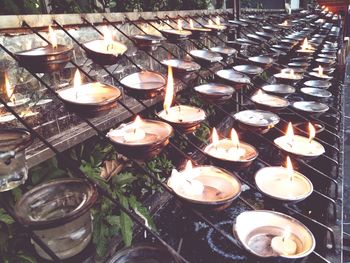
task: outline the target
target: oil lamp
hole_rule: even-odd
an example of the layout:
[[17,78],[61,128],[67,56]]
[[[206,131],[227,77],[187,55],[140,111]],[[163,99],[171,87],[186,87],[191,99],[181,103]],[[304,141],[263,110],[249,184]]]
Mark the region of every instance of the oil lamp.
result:
[[307,39],[308,38],[305,38],[302,45],[301,44],[301,49],[297,50],[297,53],[302,56],[309,56],[309,55],[314,53],[317,50],[312,46],[310,45]]
[[251,99],[259,108],[266,109],[273,111],[281,110],[287,107],[289,104],[288,100],[277,96],[268,94],[259,89],[251,98]]
[[266,259],[270,262],[292,262],[300,260],[309,255],[315,248],[315,239],[312,233],[307,227],[297,220],[287,215],[278,212],[266,210],[257,210],[253,211],[246,211],[240,214],[236,219],[233,229],[235,235],[246,250],[256,256],[262,258]]
[[292,27],[292,24],[288,23],[288,20],[286,20],[282,23],[281,23],[277,25],[283,28],[288,28]]
[[58,44],[56,33],[49,25],[49,38],[51,45],[44,46],[28,50],[15,53],[15,56],[18,58],[20,65],[28,68],[32,71],[36,73],[41,73],[57,71],[63,69],[65,65],[69,62],[72,56],[72,52],[73,48],[63,45]]
[[187,39],[188,37],[192,35],[192,32],[188,30],[184,30],[183,27],[183,22],[180,18],[177,22],[177,29],[161,29],[160,31],[163,35],[165,37],[169,40],[172,41],[178,41]]
[[165,97],[163,106],[163,110],[157,113],[157,116],[166,122],[179,129],[186,133],[194,132],[200,124],[206,117],[205,111],[199,108],[185,105],[181,105],[171,106],[174,96],[174,80],[171,66],[168,66],[168,78]]
[[218,15],[215,19],[215,25],[211,19],[208,20],[208,24],[204,25],[204,27],[217,31],[215,32],[217,33],[226,29],[227,28],[226,26],[221,24],[220,18]]
[[111,142],[117,146],[119,151],[126,156],[134,158],[138,160],[143,160],[151,158],[160,153],[163,148],[169,143],[169,137],[172,135],[173,131],[172,127],[166,123],[160,121],[148,120],[142,120],[138,115],[134,121],[124,124],[120,125],[118,128],[110,130],[107,135]]
[[192,33],[191,37],[196,38],[196,39],[201,37],[205,35],[210,32],[211,32],[211,29],[202,27],[198,27],[194,25],[194,23],[192,19],[190,19],[189,22],[189,27],[184,27],[184,31],[185,30],[192,32]]
[[240,142],[238,136],[237,132],[233,129],[231,131],[231,139],[225,138],[220,140],[217,132],[215,128],[213,128],[212,137],[212,143],[208,145],[204,148],[204,152],[215,161],[229,165],[233,166],[236,168],[241,168],[249,166],[252,162],[258,155],[257,150],[251,145],[244,142]]
[[292,123],[289,123],[286,135],[276,138],[274,142],[280,149],[287,153],[299,158],[311,159],[322,155],[325,151],[324,147],[318,142],[314,140],[316,133],[314,126],[310,122],[308,126],[309,130],[309,138],[299,135],[295,135],[293,130]]
[[185,169],[181,171],[173,170],[167,184],[173,189],[177,196],[198,207],[208,210],[222,210],[231,204],[234,199],[238,197],[241,191],[241,184],[235,175],[223,169],[213,166],[202,166],[192,167],[191,161],[188,161]]
[[[15,91],[14,86],[11,85],[8,78],[7,74],[5,74],[5,79],[4,77],[5,82],[5,86],[6,92],[8,98],[8,102],[7,105],[11,107],[19,107],[24,105],[28,103],[31,100],[28,98],[20,98],[13,92]],[[2,104],[0,107],[3,107]]]
[[108,30],[107,26],[103,26],[103,33],[104,39],[100,39],[91,41],[83,44],[88,57],[96,63],[102,65],[111,65],[117,63],[119,57],[127,51],[127,46],[119,42],[113,40],[112,33]]
[[286,167],[279,167],[273,166],[269,167],[265,167],[261,169],[256,173],[255,178],[255,182],[259,190],[267,196],[271,198],[283,201],[298,202],[303,200],[311,194],[313,190],[313,186],[310,180],[300,173],[294,170],[289,156],[287,156],[286,163]]
[[99,82],[95,82],[83,84],[81,82],[80,70],[76,70],[74,77],[74,83],[73,87],[66,88],[59,91],[58,92],[59,97],[64,101],[68,109],[83,115],[91,117],[97,116],[97,115],[108,112],[111,109],[117,106],[116,101],[121,95],[121,91],[117,88],[108,84],[104,84]]
[[320,64],[318,68],[317,67],[317,72],[314,71],[309,73],[309,75],[316,78],[317,79],[329,81],[330,80],[334,78],[328,75],[324,74],[324,70],[322,66]]
[[281,73],[274,74],[274,76],[279,83],[290,85],[297,81],[301,80],[304,77],[300,74],[296,74],[293,69],[287,71],[283,70],[282,69]]

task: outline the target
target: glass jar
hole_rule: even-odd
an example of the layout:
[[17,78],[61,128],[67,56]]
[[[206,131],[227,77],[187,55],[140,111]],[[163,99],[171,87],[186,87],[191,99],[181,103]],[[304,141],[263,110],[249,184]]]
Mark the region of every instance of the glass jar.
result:
[[8,191],[22,184],[26,181],[28,174],[28,169],[26,161],[25,150],[30,144],[32,142],[32,138],[30,134],[27,130],[19,128],[15,128],[11,129],[0,129],[0,192]]
[[[92,236],[92,222],[90,210],[97,198],[97,191],[95,187],[85,180],[76,178],[67,178],[63,179],[58,179],[35,187],[25,194],[18,202],[15,207],[15,212],[19,220],[25,225],[31,227],[44,243],[61,259],[66,259],[74,256],[80,253],[89,243]],[[43,251],[39,245],[32,241],[37,252],[42,258],[51,259],[49,255]]]

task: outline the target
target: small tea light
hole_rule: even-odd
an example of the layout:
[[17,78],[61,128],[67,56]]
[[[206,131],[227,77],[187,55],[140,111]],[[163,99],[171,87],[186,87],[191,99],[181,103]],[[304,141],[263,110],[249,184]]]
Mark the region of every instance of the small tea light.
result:
[[263,108],[273,109],[277,110],[278,109],[282,109],[288,106],[289,104],[288,100],[285,99],[280,97],[268,94],[259,89],[251,98],[252,101]]
[[288,20],[285,20],[283,23],[277,24],[281,27],[288,28],[293,26],[289,23],[288,24]]
[[167,38],[170,39],[178,40],[182,38],[184,38],[182,39],[189,37],[192,33],[191,31],[183,29],[183,20],[179,19],[177,22],[177,29],[164,29],[160,30],[163,35]]
[[283,150],[298,157],[302,157],[309,158],[317,157],[323,154],[325,151],[324,147],[318,142],[314,140],[316,132],[315,129],[311,123],[309,123],[309,138],[298,135],[294,135],[293,128],[291,123],[289,123],[286,135],[279,137],[274,140],[274,143]]
[[213,166],[201,166],[193,167],[191,161],[188,161],[185,169],[181,171],[173,170],[171,176],[168,181],[168,186],[173,189],[176,194],[187,201],[202,205],[212,206],[211,208],[218,210],[228,206],[241,192],[241,185],[237,178],[232,174],[220,168]]
[[186,132],[193,132],[197,127],[201,121],[205,120],[206,116],[205,111],[199,108],[185,105],[181,105],[171,106],[173,100],[174,94],[174,80],[171,66],[168,66],[168,78],[165,97],[163,106],[164,108],[163,110],[157,113],[158,117],[172,125],[176,126],[181,129],[182,129]]
[[325,74],[324,75],[324,70],[322,66],[320,64],[317,70],[317,72],[310,72],[309,75],[318,78],[316,79],[326,80],[330,80],[334,77],[329,76]]
[[112,129],[107,133],[107,137],[115,144],[117,145],[119,150],[124,154],[128,156],[139,159],[147,159],[152,157],[159,153],[169,142],[168,138],[172,135],[173,131],[172,127],[168,124],[160,121],[148,120],[142,120],[138,115],[134,121],[125,124],[121,124],[117,129]]
[[272,248],[277,254],[282,255],[288,256],[295,255],[297,252],[297,244],[292,238],[290,233],[290,229],[287,227],[281,236],[276,236],[272,238],[271,242],[271,246]]
[[304,77],[300,74],[296,74],[293,69],[289,69],[291,70],[282,70],[281,73],[274,74],[274,77],[280,82],[284,84],[291,84],[302,79]]
[[302,48],[296,51],[300,54],[307,55],[308,55],[315,52],[316,50],[313,46],[309,44],[307,38],[305,38],[301,47]]
[[66,105],[74,111],[80,112],[86,115],[93,115],[99,112],[103,112],[112,108],[116,106],[117,99],[121,96],[121,92],[118,88],[105,84],[98,82],[89,83],[85,84],[81,84],[81,77],[80,72],[81,71],[77,70],[74,76],[74,86],[58,91],[58,94],[62,100],[66,103]]
[[313,186],[310,180],[300,173],[294,170],[289,156],[287,156],[287,163],[286,167],[265,167],[261,169],[256,173],[255,178],[255,182],[260,191],[270,197],[276,199],[283,201],[291,201],[295,202],[303,200],[311,194],[313,190]]
[[184,28],[185,30],[190,31],[191,31],[193,35],[197,37],[201,35],[202,34],[204,34],[212,31],[210,30],[212,29],[200,27],[195,26],[193,21],[191,18],[189,21],[189,27]]
[[226,26],[221,24],[220,18],[218,15],[215,20],[215,25],[211,19],[209,19],[208,23],[209,24],[203,25],[207,28],[219,31],[225,30],[227,28]]
[[219,140],[219,137],[215,128],[213,128],[212,137],[212,143],[205,147],[204,152],[210,156],[220,160],[236,163],[244,164],[248,165],[256,158],[258,154],[256,149],[251,145],[244,142],[240,142],[238,136],[237,132],[233,129],[231,131],[231,139],[223,139]]
[[[7,104],[9,107],[13,107],[13,108],[22,106],[28,103],[31,100],[28,98],[19,98],[14,92],[14,86],[11,85],[8,78],[7,74],[6,73],[4,79],[5,83],[5,87],[7,96],[9,100]],[[0,108],[2,108],[5,106],[1,105],[0,104]]]

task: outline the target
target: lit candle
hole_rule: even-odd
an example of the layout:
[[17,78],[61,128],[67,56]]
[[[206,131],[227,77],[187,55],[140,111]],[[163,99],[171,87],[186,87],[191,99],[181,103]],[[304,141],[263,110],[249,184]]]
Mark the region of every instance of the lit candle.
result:
[[215,22],[216,21],[217,26],[218,25],[221,25],[220,17],[218,16],[217,15]]
[[231,159],[237,160],[241,158],[246,152],[246,150],[245,149],[240,147],[240,144],[237,132],[232,127],[231,132],[231,139],[233,146],[228,150],[228,154],[233,158]]
[[179,31],[182,31],[183,21],[180,19],[178,19],[177,23],[177,27]]
[[53,30],[50,24],[49,27],[49,39],[53,48],[56,49],[58,45],[57,37],[56,33],[57,32]]
[[193,29],[194,29],[194,24],[192,19],[190,19],[189,24],[190,24],[190,28]]
[[[15,93],[14,92],[15,88],[10,83],[7,75],[5,72],[5,85],[6,93],[9,100],[8,105],[8,106],[13,107],[21,106],[29,102],[31,100],[28,98],[20,98],[22,99],[17,98]],[[0,107],[2,108],[3,106],[2,104]]]
[[313,125],[309,122],[308,124],[309,134],[309,144],[311,144],[313,139],[314,139],[315,135],[316,135],[316,131]]
[[164,110],[158,113],[159,117],[169,122],[174,123],[193,123],[202,121],[206,118],[206,114],[202,109],[190,106],[185,105],[181,105],[171,106],[173,101],[174,93],[174,81],[173,74],[171,66],[168,66],[168,77],[167,81],[166,92],[163,106]]
[[126,130],[124,136],[124,140],[127,142],[133,142],[142,140],[145,136],[146,135],[144,130],[140,127],[141,121],[140,117],[138,115],[135,119],[133,124],[131,125],[130,125],[129,129]]
[[292,239],[289,227],[287,226],[283,234],[284,235],[274,237],[271,241],[271,246],[273,250],[277,253],[281,255],[287,256],[294,255],[297,253],[297,246],[296,242]]

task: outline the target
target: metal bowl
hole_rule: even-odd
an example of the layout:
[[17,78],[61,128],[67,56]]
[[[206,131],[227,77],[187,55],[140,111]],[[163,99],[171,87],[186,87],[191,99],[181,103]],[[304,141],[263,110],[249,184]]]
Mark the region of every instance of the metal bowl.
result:
[[260,43],[266,42],[266,39],[262,37],[255,34],[248,33],[246,36],[247,36],[247,38]]
[[329,107],[325,104],[319,102],[311,101],[298,101],[292,103],[292,107],[298,111],[305,113],[312,114],[321,114],[329,110]]
[[133,158],[137,160],[144,160],[151,159],[162,151],[165,146],[169,143],[169,139],[173,133],[173,129],[170,125],[166,123],[161,121],[151,120],[141,120],[140,126],[145,132],[147,137],[141,141],[129,142],[125,140],[123,131],[130,128],[135,122],[130,122],[126,124],[122,124],[117,128],[108,132],[107,136],[113,144],[117,147],[118,151],[128,157]]
[[236,49],[229,47],[219,46],[215,46],[217,47],[211,47],[210,50],[219,54],[225,57],[227,57],[236,56],[238,52]]
[[324,66],[331,66],[335,64],[335,60],[334,59],[324,58],[316,58],[315,62],[316,61],[319,65],[320,64]]
[[255,34],[264,38],[267,40],[269,40],[273,38],[274,36],[275,35],[270,33],[264,32],[263,32],[257,31],[259,32],[255,32]]
[[[335,70],[335,68],[333,67],[321,67],[323,68],[323,72],[329,75],[329,74],[333,74]],[[312,71],[317,72],[319,71],[319,68],[317,67],[315,68],[313,68]]]
[[280,119],[277,115],[273,113],[268,111],[258,110],[245,110],[237,113],[233,116],[238,123],[239,128],[243,130],[246,130],[258,133],[263,134],[267,132],[277,124],[280,120]]
[[165,263],[163,262],[172,263],[180,263],[180,260],[176,256],[171,254],[168,250],[153,243],[145,244],[140,244],[131,246],[118,251],[107,263],[123,263],[140,262]]
[[221,103],[225,102],[231,98],[235,91],[236,90],[232,87],[224,84],[214,83],[207,83],[209,84],[205,84],[194,87],[194,90],[204,99],[210,102]]
[[[186,189],[186,186],[190,188],[190,181],[178,179],[172,175],[169,179],[167,183],[170,188],[172,188],[176,195],[181,199],[195,207],[206,212],[223,210],[232,204],[232,202],[241,194],[241,184],[236,175],[221,168],[207,165],[203,166],[198,166],[191,169],[191,179],[201,182],[205,189],[199,194],[193,194],[192,188]],[[184,170],[179,172],[178,176],[185,176],[186,171]]]
[[170,29],[161,29],[160,31],[165,38],[170,41],[182,41],[187,39],[192,35],[191,31],[184,30]]
[[[127,50],[127,46],[121,43],[116,41],[112,41],[109,45],[106,44],[105,40],[101,39],[97,40],[94,40],[83,44],[83,46],[88,58],[90,58],[93,62],[98,64],[101,65],[112,65],[117,63],[120,58]],[[112,49],[111,52],[108,52],[108,47],[110,44]],[[101,50],[101,48],[103,48],[106,47],[106,50]]]
[[202,27],[192,27],[194,28],[188,27],[184,27],[183,29],[187,31],[189,31],[193,34],[189,37],[196,39],[198,39],[206,35],[212,31],[211,29]]
[[120,80],[120,82],[123,86],[129,95],[144,99],[152,98],[160,94],[164,89],[166,85],[166,80],[163,75],[156,72],[150,71],[140,71],[142,72],[137,72],[129,75]]
[[254,77],[254,76],[262,74],[264,71],[264,69],[258,66],[254,65],[235,65],[237,66],[233,66],[233,69],[238,72],[248,75],[250,77]]
[[262,67],[266,68],[272,65],[274,61],[273,58],[266,56],[260,55],[262,56],[249,57],[248,60],[254,64],[260,66],[264,66]]
[[289,102],[287,99],[277,96],[261,92],[262,93],[255,93],[251,98],[252,102],[253,101],[257,108],[264,110],[273,111],[273,112],[278,111],[284,109],[289,106]]
[[326,99],[332,97],[332,93],[325,89],[320,88],[304,87],[300,89],[301,93],[302,93],[308,96],[313,98],[314,99]]
[[[266,210],[256,210],[254,211],[246,211],[240,214],[236,219],[233,228],[234,234],[240,242],[244,249],[257,257],[266,259],[269,262],[293,262],[296,260],[304,258],[311,254],[315,248],[316,242],[312,232],[307,227],[297,220],[287,215],[278,212]],[[290,231],[292,236],[297,241],[297,254],[293,255],[280,255],[274,252],[271,247],[272,238],[276,236],[282,236],[287,226]]]
[[[301,122],[293,124],[293,127],[295,127],[295,133],[298,134],[304,135],[309,133],[309,123],[311,123],[315,129],[316,133],[316,134],[320,133],[325,130],[325,126],[323,124],[319,123],[316,121],[310,121],[305,122]],[[299,128],[302,131],[298,131]]]
[[261,87],[261,89],[267,93],[270,93],[275,95],[279,95],[281,96],[290,94],[295,93],[295,88],[292,86],[284,84],[269,84],[271,85],[266,85]]
[[304,85],[308,87],[318,88],[327,89],[333,85],[329,82],[324,80],[309,80],[305,82],[304,81]]
[[177,59],[167,59],[169,60],[165,60],[161,61],[162,64],[166,66],[171,66],[173,69],[175,74],[184,75],[192,72],[197,71],[201,69],[201,66],[197,63],[193,61]]
[[280,29],[270,26],[263,26],[262,28],[265,32],[276,33],[280,31]]
[[224,70],[220,70],[215,74],[218,79],[229,85],[231,85],[237,90],[238,90],[246,86],[251,84],[251,81],[249,77],[236,71],[232,69],[222,69]]
[[223,58],[220,54],[209,50],[192,50],[191,49],[190,54],[198,63],[203,64],[209,64],[219,62],[224,59]]
[[131,37],[135,44],[138,48],[143,49],[154,51],[157,47],[158,48],[165,39],[164,37],[155,35],[151,35],[147,34],[148,35],[135,35],[131,36]]
[[288,66],[291,67],[308,68],[310,65],[310,64],[306,62],[298,61],[294,61],[296,62],[292,62],[288,63]]
[[[100,115],[105,114],[113,108],[117,106],[116,101],[121,97],[121,92],[118,88],[108,84],[96,82],[94,83],[88,83],[81,86],[82,91],[76,91],[77,88],[71,87],[58,91],[59,97],[64,101],[65,105],[69,111],[75,112],[82,116],[93,117],[102,116]],[[77,94],[82,93],[81,96]],[[95,93],[97,89],[98,93]]]
[[320,76],[318,72],[312,71],[313,72],[309,72],[309,76],[313,78],[314,79],[324,80],[326,81],[330,81],[334,78],[331,76],[327,76],[329,75],[324,74]]
[[299,81],[303,79],[303,76],[300,74],[295,74],[294,78],[290,78],[286,73],[276,73],[278,74],[274,74],[274,76],[278,82],[282,84],[293,85],[294,83]]
[[55,48],[48,44],[47,46],[35,48],[28,50],[14,53],[18,60],[20,65],[29,69],[35,73],[43,73],[59,71],[63,69],[67,63],[71,60],[73,48],[72,47],[68,47],[64,45],[59,45]]

